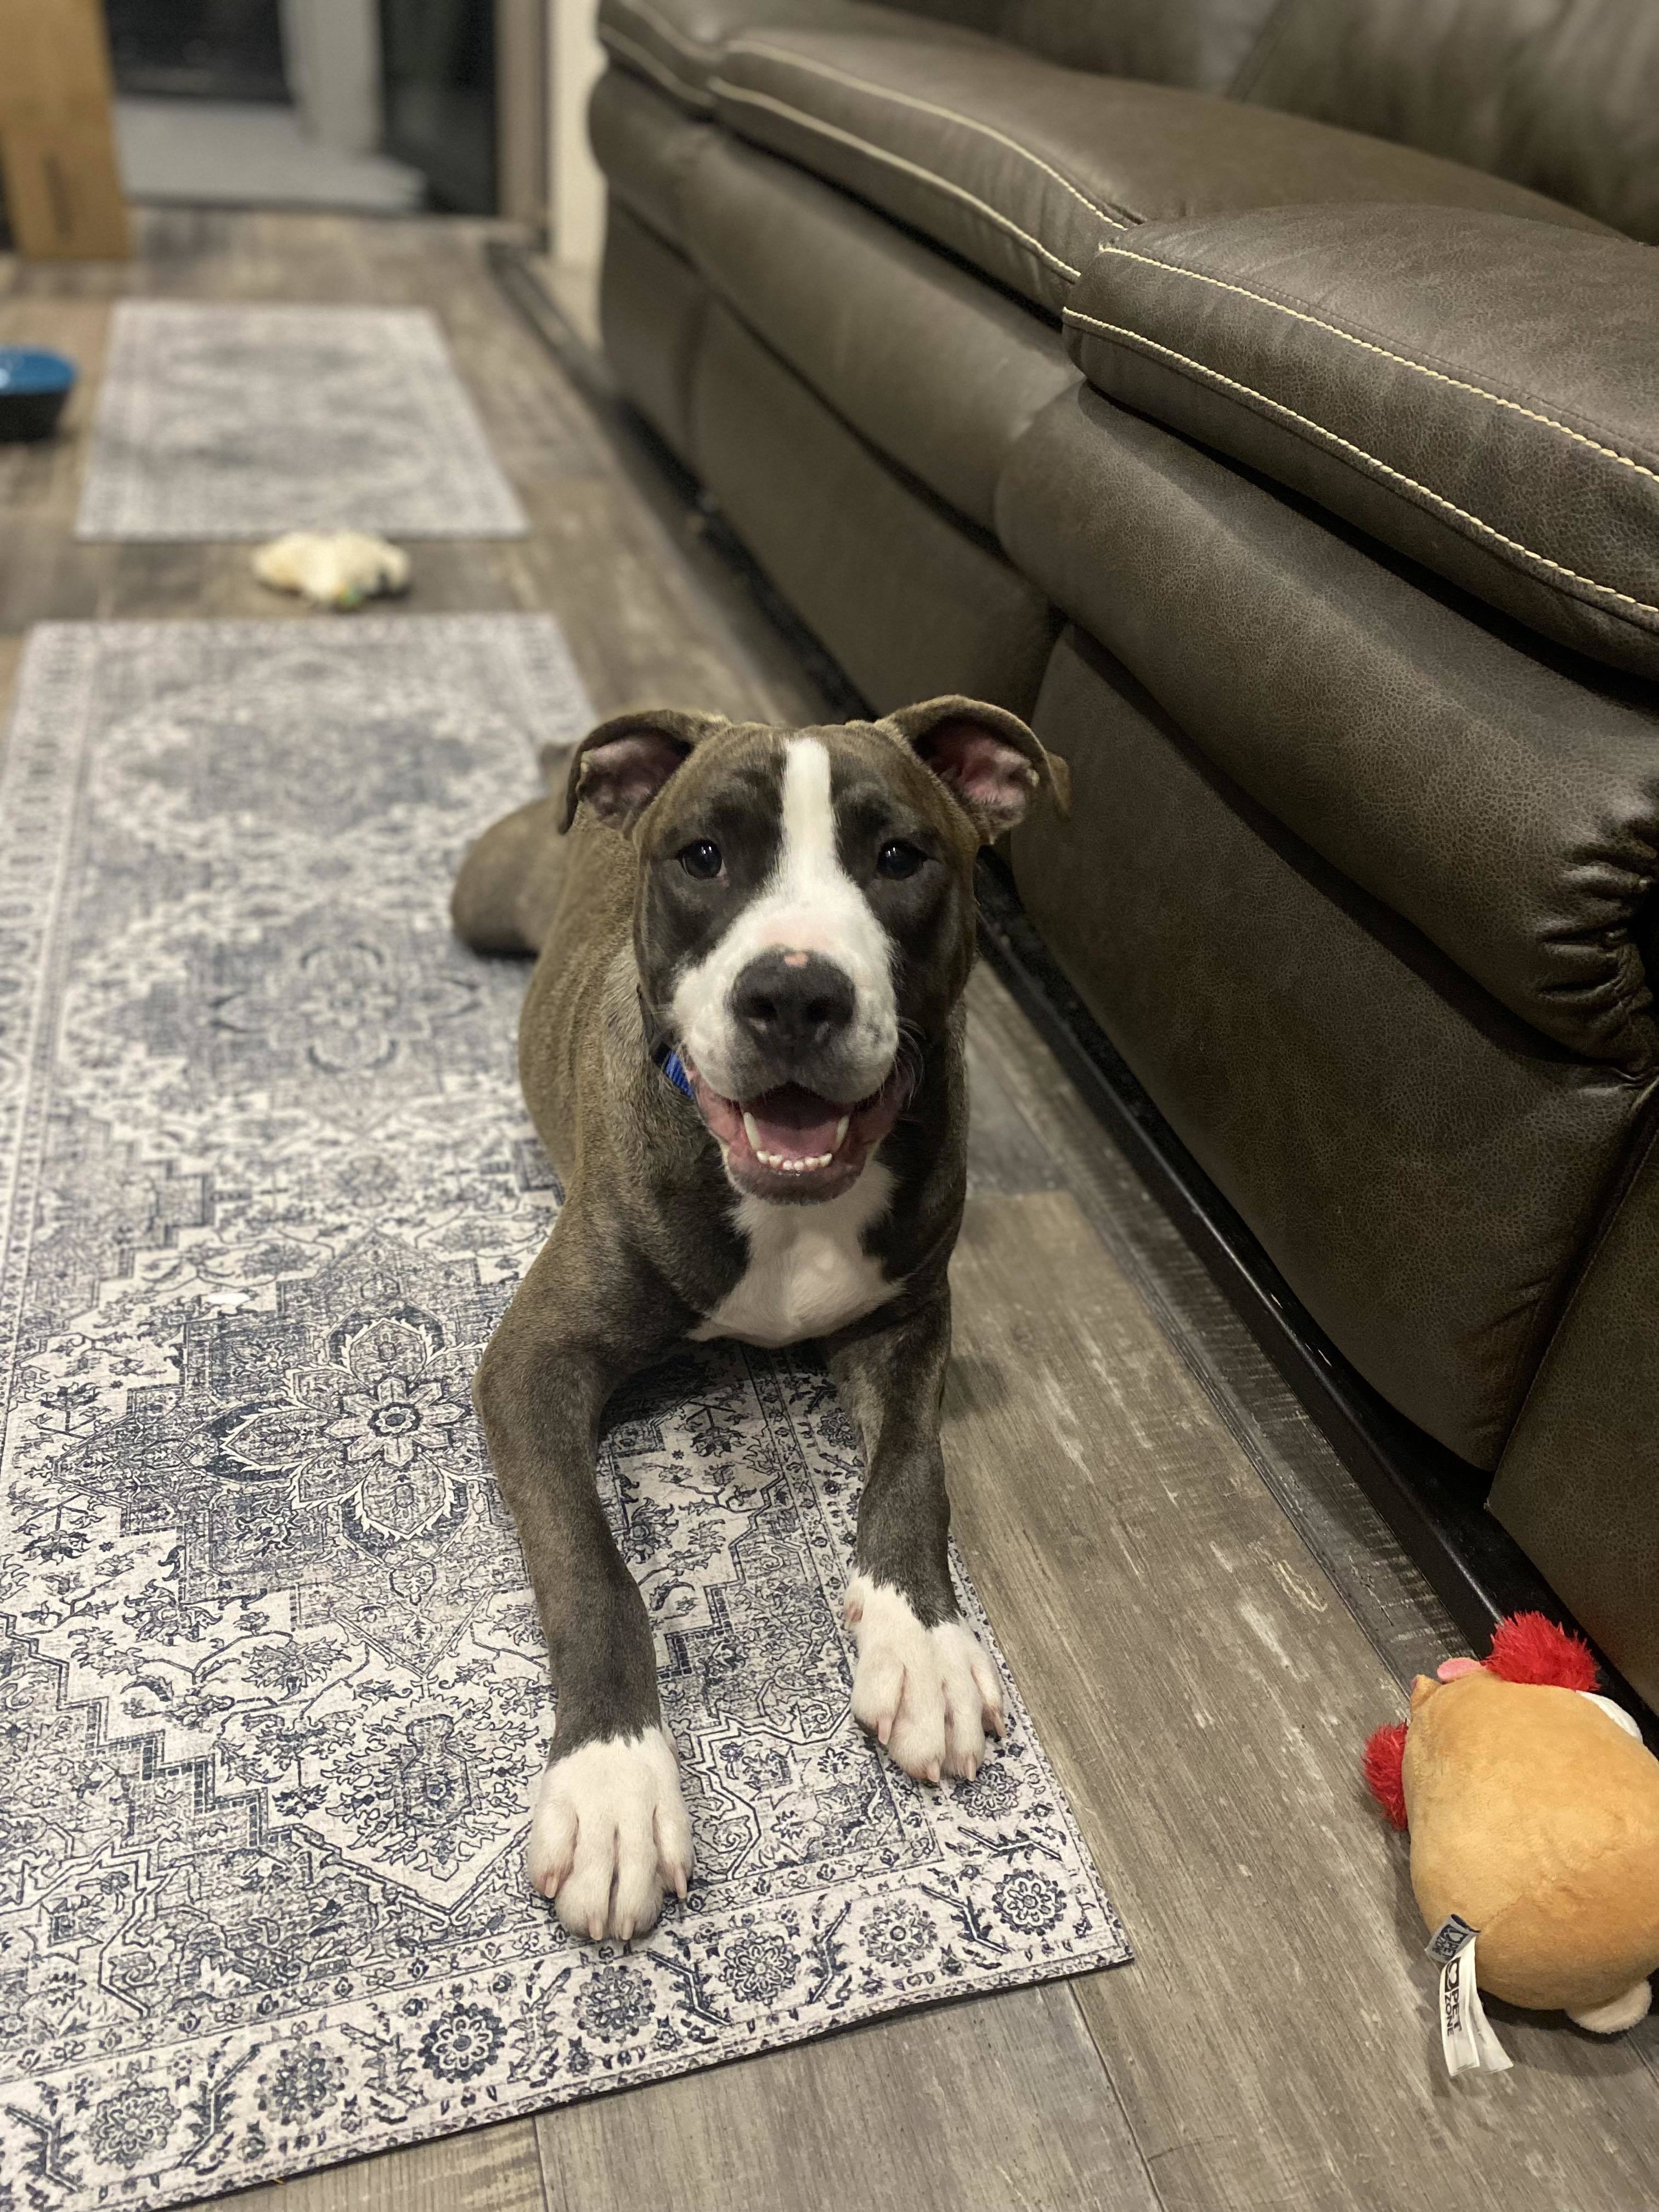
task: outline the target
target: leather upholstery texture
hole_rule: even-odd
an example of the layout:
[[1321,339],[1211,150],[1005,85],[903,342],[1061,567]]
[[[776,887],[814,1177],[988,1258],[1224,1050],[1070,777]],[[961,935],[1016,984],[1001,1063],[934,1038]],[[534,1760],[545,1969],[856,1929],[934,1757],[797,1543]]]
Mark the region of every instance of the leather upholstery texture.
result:
[[1533,627],[1620,667],[1659,677],[1659,252],[1613,235],[1594,238],[1486,211],[1339,205],[1146,226],[1095,258],[1065,310],[1074,356],[1100,389],[1283,481]]
[[1284,0],[1233,88],[1239,96],[1401,141],[1493,172],[1585,209],[1634,236],[1659,242],[1659,9],[1651,0]]
[[1486,171],[1587,211],[1633,236],[1659,241],[1659,11],[1650,0],[913,0],[908,8],[884,8],[854,0],[601,0],[598,33],[614,58],[695,112],[712,106],[708,84],[729,43],[751,29],[809,28],[948,39],[963,33],[986,34],[1073,70],[1195,88],[1322,120]]
[[1659,1316],[1659,1135],[1651,1133],[1630,1184],[1610,1216],[1540,1369],[1498,1468],[1489,1504],[1583,1626],[1608,1650],[1647,1701],[1659,1711],[1659,1518],[1655,1510],[1655,1455],[1659,1431],[1659,1358],[1656,1358],[1656,1316]]
[[962,525],[921,488],[902,480],[721,304],[712,304],[703,326],[693,380],[692,438],[700,472],[738,535],[878,712],[954,689],[1029,714],[1057,625],[1040,590],[1015,572],[988,538]]
[[987,40],[945,46],[927,40],[767,29],[734,40],[711,82],[723,125],[862,198],[1038,304],[1057,312],[1092,255],[1147,221],[1296,204],[1381,201],[1495,209],[1583,228],[1591,219],[1489,176],[1392,144],[1195,92],[1071,71]]
[[1012,860],[1024,904],[1073,983],[1196,1158],[1249,1223],[1297,1293],[1363,1374],[1408,1416],[1480,1468],[1494,1465],[1579,1261],[1589,1224],[1616,1176],[1652,1086],[1571,1057],[1507,1013],[1416,932],[1350,884],[1229,781],[1097,644],[1070,629],[1056,648],[1035,714],[1035,728],[1071,765],[1073,812],[1066,823],[1040,809],[1013,835]]
[[614,64],[646,79],[688,112],[707,115],[714,105],[708,84],[730,40],[753,28],[827,28],[872,40],[887,33],[941,43],[975,38],[971,22],[976,13],[988,19],[989,0],[976,9],[969,0],[923,14],[870,3],[869,0],[599,0],[597,33]]
[[662,238],[684,251],[685,239],[681,197],[687,173],[705,143],[718,135],[708,122],[695,120],[640,76],[614,67],[605,71],[595,83],[588,106],[588,136],[596,160],[605,173],[612,200],[621,202]]
[[685,199],[690,250],[715,291],[863,437],[899,462],[946,501],[987,530],[993,528],[995,484],[1006,456],[1040,410],[1079,379],[1052,325],[829,186],[774,158],[717,137],[697,163]]
[[1152,81],[1219,93],[1225,91],[1256,48],[1264,25],[1271,19],[1280,0],[999,0],[995,17],[981,26],[1009,42],[1073,69]]
[[1258,49],[1261,32],[1280,0],[1115,0],[1108,7],[1095,0],[902,0],[892,9],[855,0],[600,0],[598,33],[617,64],[644,76],[692,112],[708,112],[708,81],[728,43],[754,27],[819,28],[947,39],[963,32],[991,36],[1074,70],[1145,79],[1222,93]]
[[687,466],[696,469],[690,410],[692,363],[707,303],[707,289],[694,267],[613,198],[609,211],[599,295],[600,325],[607,357],[622,390]]
[[1051,404],[1012,455],[998,492],[999,531],[1012,561],[1118,656],[1224,771],[1328,860],[1419,930],[1510,1012],[1575,1053],[1641,1073],[1659,1063],[1659,1035],[1639,939],[1659,869],[1659,705],[1591,688],[1528,649],[1523,633],[1498,634],[1468,601],[1431,595],[1413,577],[1259,482],[1085,387]]

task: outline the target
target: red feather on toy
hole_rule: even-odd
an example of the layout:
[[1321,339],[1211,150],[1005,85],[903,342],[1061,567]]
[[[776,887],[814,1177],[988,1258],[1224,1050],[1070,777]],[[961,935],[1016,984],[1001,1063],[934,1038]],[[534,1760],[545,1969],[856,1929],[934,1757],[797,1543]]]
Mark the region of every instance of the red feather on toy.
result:
[[1600,1681],[1599,1669],[1585,1640],[1535,1611],[1512,1615],[1500,1621],[1494,1631],[1491,1655],[1484,1663],[1488,1671],[1505,1680],[1516,1683],[1560,1686],[1579,1692],[1595,1692]]
[[1363,1756],[1363,1771],[1367,1786],[1395,1828],[1403,1831],[1408,1826],[1403,1785],[1403,1761],[1407,1725],[1402,1723],[1379,1727],[1367,1741]]

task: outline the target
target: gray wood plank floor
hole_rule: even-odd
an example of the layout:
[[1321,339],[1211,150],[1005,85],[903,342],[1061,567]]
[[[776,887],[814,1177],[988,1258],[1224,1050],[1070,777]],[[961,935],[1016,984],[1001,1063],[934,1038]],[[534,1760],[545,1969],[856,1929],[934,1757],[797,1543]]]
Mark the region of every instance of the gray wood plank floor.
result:
[[[1400,1849],[1363,1800],[1355,1763],[1364,1734],[1400,1709],[1399,1681],[1458,1644],[1442,1611],[992,975],[972,984],[973,1195],[955,1270],[958,1346],[947,1402],[947,1445],[961,1537],[983,1598],[1139,1950],[1130,1969],[881,2022],[826,2041],[376,2158],[225,2201],[257,2212],[817,2212],[857,2203],[887,2212],[994,2212],[994,2208],[1408,2208],[1432,2201],[1510,2212],[1604,2212],[1659,2203],[1659,2023],[1606,2045],[1557,2024],[1502,2018],[1515,2072],[1451,2084],[1437,2069],[1426,1963]],[[83,365],[66,441],[42,448],[0,447],[0,702],[32,622],[72,617],[300,617],[295,604],[260,590],[239,546],[77,546],[70,532],[111,301],[120,295],[433,305],[533,526],[524,542],[417,546],[409,612],[545,607],[558,615],[601,713],[650,696],[787,720],[825,712],[805,666],[733,576],[635,433],[582,392],[502,299],[486,269],[482,224],[172,210],[144,218],[141,257],[127,268],[29,269],[0,257],[0,341],[59,344]]]

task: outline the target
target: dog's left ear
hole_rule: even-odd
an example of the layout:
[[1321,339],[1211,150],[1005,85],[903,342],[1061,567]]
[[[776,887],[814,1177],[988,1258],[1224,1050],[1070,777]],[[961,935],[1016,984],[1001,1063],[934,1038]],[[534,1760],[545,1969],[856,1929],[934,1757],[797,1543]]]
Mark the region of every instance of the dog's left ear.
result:
[[568,831],[580,805],[586,804],[599,820],[625,829],[637,817],[706,735],[727,726],[724,717],[673,708],[646,708],[620,714],[599,725],[582,741],[570,762],[559,829]]
[[884,719],[945,785],[977,828],[982,842],[989,843],[1020,822],[1036,793],[1047,790],[1062,817],[1069,811],[1069,772],[1065,761],[1048,753],[1025,723],[1006,709],[958,696],[946,696],[898,710]]

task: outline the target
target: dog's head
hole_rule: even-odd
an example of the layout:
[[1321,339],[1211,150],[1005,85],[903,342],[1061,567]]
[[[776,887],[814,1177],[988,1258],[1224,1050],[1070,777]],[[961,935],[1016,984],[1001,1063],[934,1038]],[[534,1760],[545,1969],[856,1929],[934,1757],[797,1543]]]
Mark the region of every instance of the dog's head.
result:
[[1017,823],[1042,789],[1065,805],[1066,771],[1017,717],[1000,708],[953,696],[903,709],[879,720],[787,731],[668,709],[621,715],[591,733],[571,763],[564,825],[581,805],[635,839],[640,858],[634,935],[641,988],[650,1012],[678,1044],[699,1107],[739,1191],[775,1201],[822,1200],[848,1188],[899,1114],[918,1070],[917,1048],[940,1034],[972,968],[976,933],[971,872],[978,848]]

